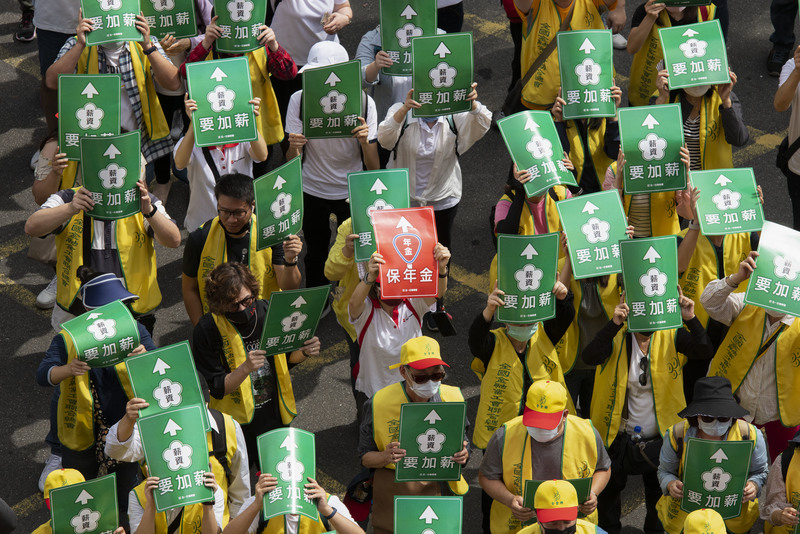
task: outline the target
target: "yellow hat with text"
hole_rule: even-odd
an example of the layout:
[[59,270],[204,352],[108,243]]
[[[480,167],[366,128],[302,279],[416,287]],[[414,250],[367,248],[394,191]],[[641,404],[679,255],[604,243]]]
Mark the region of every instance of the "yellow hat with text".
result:
[[542,482],[537,489],[534,498],[534,508],[536,512],[537,519],[539,523],[545,523],[555,521],[573,521],[577,519],[578,507],[578,502],[576,490],[570,482],[563,480],[552,480]]
[[400,367],[406,365],[419,370],[441,365],[447,367],[451,367],[441,359],[439,343],[434,339],[427,336],[420,336],[406,341],[401,348],[401,362],[390,366],[389,369],[395,369]]
[[726,534],[726,526],[724,521],[720,514],[714,510],[704,508],[692,512],[687,515],[684,524],[684,534]]
[[548,380],[538,380],[531,385],[527,393],[525,407],[523,411],[523,422],[524,426],[546,429],[550,430],[557,427],[561,420],[564,411],[567,407],[567,391],[560,383]]

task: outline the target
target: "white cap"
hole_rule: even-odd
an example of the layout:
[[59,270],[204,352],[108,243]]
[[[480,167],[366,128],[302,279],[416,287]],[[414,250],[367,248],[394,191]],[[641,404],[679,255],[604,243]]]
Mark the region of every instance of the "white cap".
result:
[[345,62],[349,60],[349,56],[346,50],[341,44],[331,41],[322,41],[313,45],[309,51],[307,64],[300,69],[300,73],[307,69],[332,65]]

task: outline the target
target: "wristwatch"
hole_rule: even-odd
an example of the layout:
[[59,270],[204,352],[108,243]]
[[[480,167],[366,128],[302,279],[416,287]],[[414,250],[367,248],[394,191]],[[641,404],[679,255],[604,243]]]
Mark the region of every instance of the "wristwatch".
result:
[[154,205],[151,212],[147,214],[143,214],[144,218],[146,218],[148,219],[154,216],[158,210],[158,208]]
[[154,45],[149,48],[143,51],[144,54],[149,56],[151,54],[156,51],[157,51],[157,47]]

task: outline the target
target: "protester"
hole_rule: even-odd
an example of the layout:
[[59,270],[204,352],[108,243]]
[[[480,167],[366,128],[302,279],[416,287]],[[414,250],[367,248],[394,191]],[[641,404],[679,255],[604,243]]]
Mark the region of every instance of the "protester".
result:
[[163,512],[157,513],[153,492],[158,489],[160,479],[156,477],[148,477],[130,493],[129,502],[129,512],[130,527],[132,534],[168,534],[173,525],[182,532],[192,531],[202,534],[219,534],[222,521],[222,512],[225,500],[224,495],[216,481],[213,472],[209,471],[203,473],[203,485],[214,492],[213,500],[202,503],[196,503],[181,507],[172,508]]
[[586,520],[576,518],[580,508],[575,488],[569,482],[558,480],[549,480],[542,483],[537,489],[534,499],[534,507],[538,521],[532,525],[520,530],[520,534],[540,534],[567,533],[572,532],[578,534],[606,534],[603,530],[596,525]]
[[718,512],[714,510],[703,508],[687,514],[683,527],[683,534],[726,534],[729,532],[724,521]]
[[[779,112],[783,112],[791,107],[792,111],[789,122],[788,132],[786,140],[786,153],[784,157],[788,159],[785,169],[781,169],[787,176],[788,195],[791,201],[793,214],[793,228],[800,229],[800,150],[790,154],[789,149],[797,140],[800,135],[800,92],[798,88],[800,84],[800,46],[795,51],[793,56],[788,59],[780,72],[779,87],[775,95],[773,103],[774,109]],[[781,0],[774,0],[772,6],[785,3]],[[796,13],[797,9],[796,5],[789,3],[789,5],[793,5]]]
[[764,530],[767,534],[789,534],[793,533],[798,523],[798,505],[800,505],[800,494],[796,486],[800,478],[798,471],[800,464],[800,455],[795,462],[795,452],[800,442],[800,430],[792,438],[782,453],[777,456],[770,467],[764,490],[759,501],[760,518],[765,521]]

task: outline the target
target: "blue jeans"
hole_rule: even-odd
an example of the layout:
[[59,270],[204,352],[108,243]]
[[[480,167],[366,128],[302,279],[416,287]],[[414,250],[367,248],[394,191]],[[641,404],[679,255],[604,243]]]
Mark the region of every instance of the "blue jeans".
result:
[[793,0],[772,0],[770,8],[770,15],[774,31],[770,37],[770,41],[775,45],[790,48],[794,45],[795,38],[794,31],[794,26],[798,11],[798,3]]

